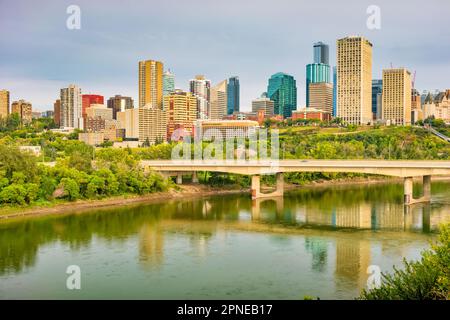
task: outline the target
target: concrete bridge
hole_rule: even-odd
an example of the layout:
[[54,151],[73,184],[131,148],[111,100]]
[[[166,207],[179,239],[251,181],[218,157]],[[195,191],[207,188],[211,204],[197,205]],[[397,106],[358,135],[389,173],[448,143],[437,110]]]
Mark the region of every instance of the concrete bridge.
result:
[[[404,201],[406,205],[421,202],[429,202],[431,197],[431,176],[442,175],[450,175],[450,161],[443,161],[427,160],[423,161],[409,160],[278,160],[249,161],[243,160],[225,160],[221,161],[209,160],[143,160],[140,165],[164,174],[177,176],[177,183],[181,184],[183,175],[192,174],[194,182],[198,182],[197,172],[204,171],[240,174],[252,176],[252,183],[251,187],[253,199],[265,197],[283,196],[283,172],[318,172],[341,173],[358,173],[391,176],[404,178]],[[276,190],[271,193],[261,193],[260,188],[260,177],[264,174],[277,174]],[[423,196],[417,199],[413,199],[413,177],[423,177]]]

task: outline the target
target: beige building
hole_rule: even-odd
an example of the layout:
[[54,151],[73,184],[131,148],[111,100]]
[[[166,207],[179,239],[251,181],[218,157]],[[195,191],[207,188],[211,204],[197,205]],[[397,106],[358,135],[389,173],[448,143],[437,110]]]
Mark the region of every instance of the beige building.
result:
[[363,37],[352,36],[337,40],[337,116],[347,123],[360,125],[370,123],[374,120],[371,109],[372,105],[372,44]]
[[163,101],[163,63],[158,61],[150,60],[140,61],[138,66],[139,70],[139,107],[143,107],[144,105],[151,104],[160,108],[162,107]]
[[89,145],[95,146],[98,145],[102,144],[104,141],[104,133],[102,132],[88,132],[86,133],[79,133],[78,138],[81,141]]
[[161,109],[157,107],[154,107],[150,104],[149,104],[139,108],[139,142],[144,143],[148,141],[150,144],[154,144],[156,141],[167,142],[167,111]]
[[254,132],[259,126],[258,121],[246,120],[197,120],[195,123],[195,134],[201,133],[202,138],[208,130],[208,134],[217,137],[221,137],[224,139],[235,137],[248,137],[250,132]]
[[0,118],[6,118],[9,114],[10,96],[10,95],[9,91],[5,90],[0,90]]
[[90,107],[86,108],[86,117],[89,118],[100,118],[106,120],[112,120],[113,118],[113,110],[109,108],[107,108],[107,106],[103,104],[91,104]]
[[399,125],[411,125],[411,94],[412,90],[411,73],[407,70],[403,68],[397,68],[393,69],[383,69],[382,107],[382,120],[388,124]]
[[24,100],[20,100],[18,101],[14,101],[11,106],[11,113],[17,113],[24,124],[29,123],[31,123],[32,119],[32,104]]
[[164,97],[164,109],[167,113],[168,120],[167,121],[167,136],[169,140],[176,129],[183,129],[187,132],[192,133],[193,123],[197,117],[197,97],[189,92],[185,92],[181,90],[177,89],[172,93]]
[[221,120],[227,113],[227,80],[223,80],[222,82],[211,88],[211,98],[210,107],[209,118],[213,120]]
[[318,83],[309,83],[309,107],[320,110],[332,114],[333,108],[333,84],[324,82]]
[[270,100],[267,96],[263,96],[262,97],[252,100],[252,113],[257,113],[260,109],[264,110],[266,116],[272,116],[274,113],[274,101]]
[[119,122],[119,126],[121,129],[125,129],[125,134],[126,138],[134,138],[138,139],[139,137],[139,110],[138,108],[134,108],[132,109],[128,109],[122,112],[117,112],[117,119]]
[[450,89],[439,93],[433,97],[430,93],[428,95],[425,100],[423,105],[424,119],[433,116],[437,119],[441,119],[446,122],[450,122]]

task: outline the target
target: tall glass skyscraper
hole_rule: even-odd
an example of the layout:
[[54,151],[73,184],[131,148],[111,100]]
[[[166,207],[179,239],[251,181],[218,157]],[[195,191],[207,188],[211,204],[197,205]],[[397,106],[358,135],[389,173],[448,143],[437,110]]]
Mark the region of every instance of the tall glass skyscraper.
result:
[[314,44],[314,63],[329,64],[329,47],[328,45],[321,42],[318,42]]
[[164,72],[163,75],[163,96],[169,95],[175,91],[175,81],[174,74],[171,73],[169,69],[168,71]]
[[382,93],[382,89],[383,85],[382,86],[383,81],[378,79],[374,79],[373,81],[372,79],[372,112],[374,117],[382,118],[381,117],[381,111],[382,105],[381,107],[382,101],[381,97]]
[[274,113],[280,115],[286,118],[292,116],[292,111],[297,109],[297,92],[296,81],[293,76],[280,72],[272,75],[268,82],[268,87],[267,94],[270,100],[274,101]]
[[229,115],[234,113],[232,112],[238,112],[240,109],[240,89],[239,78],[236,76],[229,78],[227,86],[227,114]]
[[309,88],[311,83],[331,83],[330,78],[329,53],[329,46],[321,42],[316,42],[313,46],[314,63],[306,65],[306,106],[309,107],[310,103],[310,92]]

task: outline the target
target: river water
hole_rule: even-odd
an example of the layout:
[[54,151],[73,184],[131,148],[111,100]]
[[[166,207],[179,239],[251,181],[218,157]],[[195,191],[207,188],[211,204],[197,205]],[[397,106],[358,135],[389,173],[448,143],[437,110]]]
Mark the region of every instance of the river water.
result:
[[[402,184],[338,186],[303,188],[285,193],[284,198],[252,201],[248,194],[220,196],[98,210],[81,214],[71,213],[62,215],[0,222],[0,299],[190,299],[303,299],[306,295],[325,299],[354,299],[366,285],[368,277],[367,268],[372,265],[383,271],[392,271],[393,265],[400,266],[403,258],[418,259],[421,253],[436,236],[438,225],[443,222],[450,222],[450,182],[435,182],[432,186],[432,203],[425,205],[416,205],[408,209],[402,205]],[[67,290],[67,268],[74,265],[79,267],[81,290]]]

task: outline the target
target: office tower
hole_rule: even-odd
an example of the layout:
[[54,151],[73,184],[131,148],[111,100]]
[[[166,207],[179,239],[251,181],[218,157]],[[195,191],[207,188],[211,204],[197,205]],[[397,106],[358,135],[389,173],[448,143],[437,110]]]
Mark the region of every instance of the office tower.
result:
[[102,95],[88,94],[83,94],[82,97],[82,117],[84,118],[86,115],[86,109],[90,107],[92,103],[93,104],[104,104],[104,98]]
[[333,67],[333,109],[332,116],[335,117],[336,117],[337,111],[337,67]]
[[135,108],[131,109],[128,109],[121,112],[117,112],[117,119],[119,123],[119,128],[121,129],[125,129],[125,137],[128,139],[138,139],[139,137],[139,108]]
[[236,76],[229,78],[227,86],[227,114],[229,115],[234,113],[232,112],[239,112],[240,108],[240,89],[239,78]]
[[314,64],[308,64],[306,67],[306,106],[309,107],[309,88],[311,83],[330,83],[330,66],[326,64],[312,63]]
[[267,95],[263,94],[260,98],[254,99],[252,102],[252,112],[255,113],[262,109],[264,112],[265,116],[272,116],[274,113],[274,102],[267,97]]
[[140,61],[138,66],[139,70],[139,107],[143,106],[150,103],[155,106],[162,108],[163,98],[163,63],[158,61],[150,60]]
[[413,88],[411,91],[411,109],[420,109],[422,108],[421,101],[421,96],[418,90]]
[[31,123],[32,119],[32,107],[31,103],[27,102],[24,100],[18,100],[20,101],[16,101],[12,102],[11,107],[11,113],[17,113],[24,124]]
[[60,99],[57,99],[54,103],[54,113],[53,118],[55,123],[59,128],[61,125],[61,103]]
[[227,80],[223,80],[222,82],[211,88],[210,95],[211,99],[210,103],[210,107],[209,118],[215,120],[221,120],[227,113]]
[[401,125],[411,125],[411,92],[412,88],[411,77],[411,73],[407,70],[403,68],[399,68],[397,69],[387,69],[383,70],[382,113],[382,117],[387,123]]
[[382,109],[382,99],[379,98],[382,96],[382,84],[383,84],[382,80],[377,79],[373,79],[375,80],[372,80],[372,109],[373,119],[381,119]]
[[290,75],[280,72],[272,75],[268,82],[268,88],[267,92],[268,96],[274,103],[274,113],[282,116],[286,118],[292,116],[292,111],[296,109],[297,105],[297,93],[296,80]]
[[190,80],[190,91],[197,99],[197,119],[207,119],[209,115],[208,115],[210,108],[210,90],[211,85],[210,80],[205,79],[204,75],[197,75],[195,78]]
[[107,102],[107,107],[111,109],[112,109],[113,115],[113,119],[117,119],[117,114],[118,112],[122,112],[128,109],[133,109],[134,107],[134,102],[132,98],[130,97],[123,96],[119,95],[115,95],[114,97],[110,97]]
[[138,108],[139,112],[139,141],[141,144],[145,143],[154,144],[157,142],[167,142],[167,111],[161,109],[161,108],[154,106],[151,103],[142,107]]
[[5,90],[0,90],[0,118],[6,118],[9,114],[10,96],[10,95],[9,91]]
[[331,115],[333,111],[333,86],[331,83],[323,82],[319,82],[317,83],[310,83],[309,87],[310,95],[308,108],[314,108],[321,111],[329,113]]
[[168,120],[167,123],[167,135],[168,139],[171,139],[172,133],[177,129],[182,129],[186,132],[192,133],[193,125],[194,122],[197,117],[197,98],[191,93],[176,89],[173,93],[169,95],[164,97],[164,109],[167,113]]
[[329,65],[329,47],[328,45],[321,42],[318,42],[313,45],[314,51],[314,63],[319,64],[324,64]]
[[169,68],[169,70],[164,72],[163,75],[163,96],[165,96],[175,91],[175,79],[174,74],[171,73]]
[[81,89],[76,85],[71,84],[67,88],[63,88],[60,90],[61,112],[61,119],[60,117],[61,127],[82,128],[82,106]]
[[363,37],[353,36],[337,40],[337,78],[338,82],[337,89],[337,116],[347,123],[360,125],[367,124],[372,122],[372,101],[371,97],[372,65],[372,44]]

